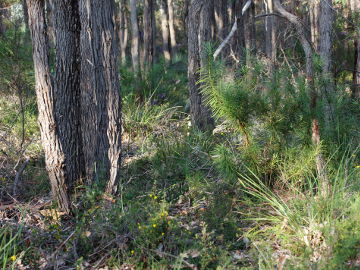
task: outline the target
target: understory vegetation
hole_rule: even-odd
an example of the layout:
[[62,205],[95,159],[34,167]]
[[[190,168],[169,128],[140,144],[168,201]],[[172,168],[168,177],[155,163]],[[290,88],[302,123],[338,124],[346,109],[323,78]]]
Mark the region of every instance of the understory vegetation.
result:
[[[314,147],[311,143],[308,91],[303,76],[286,67],[280,67],[275,74],[268,74],[264,63],[257,59],[255,67],[241,73],[230,70],[220,62],[211,63],[205,71],[202,91],[215,115],[217,124],[213,133],[202,133],[189,125],[186,79],[186,66],[181,58],[171,68],[160,63],[141,81],[143,93],[136,93],[129,91],[136,78],[126,70],[122,70],[124,132],[123,137],[123,164],[120,197],[113,198],[102,193],[104,183],[100,181],[90,188],[79,184],[76,188],[76,219],[65,219],[49,199],[49,189],[39,146],[33,138],[39,135],[36,126],[31,92],[25,107],[26,127],[21,130],[21,118],[17,114],[19,104],[14,93],[14,101],[1,107],[3,132],[10,132],[15,139],[25,135],[22,149],[16,140],[11,149],[21,149],[30,161],[22,175],[19,202],[1,209],[0,252],[2,269],[69,269],[99,269],[106,266],[112,269],[182,269],[313,269],[356,269],[359,265],[360,232],[356,228],[360,227],[359,158],[359,104],[345,94],[334,97],[337,118],[333,119],[336,129],[331,132],[322,129],[325,138],[320,147]],[[9,150],[2,164],[9,164],[1,170],[1,198],[10,200],[15,176],[12,167],[17,161]],[[316,175],[316,156],[320,151],[325,155],[327,172],[332,186],[331,193],[326,197],[321,196]],[[316,86],[321,87],[320,74]]]

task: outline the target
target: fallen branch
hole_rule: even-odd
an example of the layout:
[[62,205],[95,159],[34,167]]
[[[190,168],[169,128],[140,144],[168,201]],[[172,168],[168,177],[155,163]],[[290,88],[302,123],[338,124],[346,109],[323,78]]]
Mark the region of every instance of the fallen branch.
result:
[[238,19],[236,19],[234,24],[230,32],[223,42],[220,45],[216,50],[214,54],[213,55],[214,60],[216,60],[217,56],[219,55],[222,50],[230,40],[232,38],[236,31],[238,27],[237,20]]

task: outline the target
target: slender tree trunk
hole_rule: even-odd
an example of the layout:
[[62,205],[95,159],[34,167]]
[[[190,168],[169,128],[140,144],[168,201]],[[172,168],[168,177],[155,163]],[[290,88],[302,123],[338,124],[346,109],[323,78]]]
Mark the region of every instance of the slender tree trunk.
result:
[[[228,26],[227,5],[227,0],[218,0],[220,1],[215,1],[215,16],[216,36],[217,40],[221,43],[224,41],[228,34]],[[224,60],[228,54],[228,48],[224,48],[222,51],[221,56]]]
[[[293,24],[296,29],[299,41],[302,45],[305,54],[306,62],[306,69],[307,81],[310,89],[310,93],[311,100],[310,109],[312,120],[311,133],[312,131],[312,142],[316,147],[320,147],[321,138],[320,133],[319,122],[316,115],[317,99],[317,95],[314,83],[314,75],[313,56],[314,52],[311,44],[306,37],[305,28],[304,30],[303,25],[300,19],[294,15],[286,11],[281,4],[279,0],[274,0],[274,9],[278,12],[291,23]],[[317,172],[320,182],[319,184],[322,196],[326,197],[330,193],[331,187],[327,174],[326,169],[325,161],[321,152],[317,154],[316,159]]]
[[163,51],[164,57],[166,62],[170,62],[171,58],[169,43],[169,36],[170,34],[169,29],[168,14],[167,16],[166,0],[160,0],[160,9],[161,27],[163,43]]
[[203,131],[208,130],[213,128],[213,120],[209,108],[204,103],[203,97],[200,90],[201,87],[198,83],[200,76],[200,69],[205,62],[202,58],[204,55],[204,50],[199,46],[205,45],[202,43],[207,41],[203,35],[207,37],[211,37],[211,25],[206,23],[210,15],[206,14],[210,9],[208,5],[210,3],[205,0],[193,0],[189,9],[188,28],[188,73],[190,97],[190,109],[192,125]]
[[[22,5],[24,20],[26,27],[27,30],[28,28],[28,19],[29,21],[28,14],[28,10],[26,0],[22,0]],[[0,19],[1,21],[1,17]]]
[[319,47],[319,31],[320,33],[319,26],[320,4],[320,1],[323,1],[321,0],[310,0],[309,10],[310,16],[310,23],[311,37],[311,41],[316,51],[318,51]]
[[108,0],[101,1],[96,0],[81,0],[80,12],[82,25],[81,38],[82,70],[81,68],[81,89],[82,101],[81,105],[82,113],[82,127],[84,152],[87,176],[90,183],[100,178],[109,179],[106,191],[112,193],[116,192],[117,184],[119,175],[121,142],[121,101],[119,91],[119,81],[117,69],[117,45],[115,36],[114,9],[114,0]]
[[55,101],[58,102],[53,86],[51,79],[49,60],[49,43],[47,33],[47,29],[45,11],[45,5],[44,0],[27,0],[29,19],[29,26],[32,39],[33,49],[33,56],[35,72],[36,90],[37,102],[39,114],[38,118],[42,143],[44,149],[45,155],[46,168],[49,176],[52,192],[54,197],[58,202],[60,209],[69,214],[71,210],[71,204],[68,192],[68,176],[66,167],[67,160],[59,133],[59,129],[55,117]]
[[[360,99],[360,20],[360,2],[357,0],[350,0],[349,7],[350,5],[350,16],[351,16],[350,20],[353,25],[355,34],[354,43],[354,52],[355,50],[354,56],[353,79],[352,96],[357,99]],[[356,17],[357,19],[359,21],[356,21]]]
[[130,0],[131,21],[131,36],[132,34],[131,51],[132,59],[133,71],[138,74],[140,70],[140,44],[139,29],[137,17],[137,0]]
[[175,28],[174,13],[174,5],[173,0],[167,0],[168,15],[169,21],[169,32],[170,36],[171,52],[171,56],[173,59],[176,54],[176,47],[177,45]]
[[252,62],[251,55],[255,54],[256,52],[256,43],[255,30],[256,32],[255,25],[255,5],[253,1],[251,1],[250,8],[245,12],[243,16],[244,22],[244,34],[245,38],[246,58],[246,64],[249,68],[250,67],[252,66]]
[[152,66],[154,62],[155,44],[155,32],[156,27],[154,9],[154,0],[144,0],[144,16],[143,20],[144,24],[144,55],[145,65],[147,69]]
[[332,0],[322,0],[320,4],[319,29],[319,52],[322,62],[322,75],[324,79],[324,85],[322,91],[322,95],[324,102],[324,110],[325,124],[327,129],[330,130],[331,121],[334,117],[333,112],[334,114],[333,106],[331,100],[334,90],[334,86],[332,68],[332,53],[333,37],[332,39],[333,31],[333,23],[334,19],[332,5]]
[[360,34],[359,34],[357,39],[354,41],[355,53],[354,62],[353,81],[353,87],[352,94],[354,98],[359,99],[360,99]]
[[119,26],[118,30],[119,32],[119,38],[120,56],[121,62],[124,66],[126,63],[126,52],[128,41],[128,22],[126,8],[126,0],[120,0],[119,3],[119,14],[118,12],[119,18]]
[[67,175],[68,186],[72,188],[73,184],[84,176],[84,163],[82,151],[81,119],[80,98],[80,31],[81,27],[80,24],[78,0],[73,0],[69,1],[63,0],[53,0],[54,10],[54,26],[56,57],[54,91],[56,99],[55,106],[55,119],[58,129],[60,139],[63,146],[63,151],[66,157],[66,164],[65,168]]
[[234,3],[233,11],[234,15],[234,20],[237,20],[238,28],[236,32],[235,33],[235,37],[233,41],[232,51],[231,53],[237,64],[245,65],[246,63],[246,54],[245,43],[244,18],[242,14],[242,9],[244,4],[244,0],[239,0]]
[[[273,73],[276,60],[276,17],[274,16],[267,16],[265,20],[266,42],[265,40],[266,48],[266,55],[268,58],[270,62],[270,74],[272,74]],[[266,0],[266,13],[270,14],[274,12],[273,4],[273,0]]]

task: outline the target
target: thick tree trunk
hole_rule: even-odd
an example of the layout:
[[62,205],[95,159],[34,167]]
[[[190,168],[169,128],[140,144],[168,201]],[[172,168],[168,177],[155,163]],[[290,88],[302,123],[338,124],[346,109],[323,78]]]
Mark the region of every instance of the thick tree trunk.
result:
[[49,176],[52,192],[54,197],[58,202],[60,209],[68,213],[71,211],[71,203],[69,198],[68,189],[67,159],[64,152],[64,148],[59,133],[59,129],[55,117],[55,102],[62,102],[57,100],[56,94],[52,85],[49,61],[49,43],[47,33],[47,28],[45,14],[44,0],[27,0],[29,19],[29,26],[32,39],[36,86],[36,92],[39,115],[38,117],[42,143],[44,149],[45,155],[46,168]]
[[177,45],[175,28],[174,9],[174,5],[173,0],[167,0],[168,15],[169,21],[169,31],[170,37],[171,53],[171,57],[174,58],[176,54],[176,47]]
[[137,74],[138,74],[140,70],[140,44],[139,29],[137,17],[137,0],[130,0],[131,23],[131,37],[132,35],[131,50],[132,59],[133,71]]
[[63,151],[66,157],[66,164],[65,168],[67,174],[68,186],[72,187],[74,183],[84,176],[84,163],[82,149],[81,129],[80,90],[80,31],[81,27],[80,24],[78,0],[64,1],[66,0],[53,0],[54,10],[54,26],[56,57],[54,91],[56,99],[55,106],[55,118],[58,129],[60,139],[63,146]]
[[[314,52],[310,42],[307,40],[305,30],[302,23],[300,19],[294,15],[286,11],[281,4],[279,0],[274,0],[274,9],[278,12],[291,23],[293,24],[296,29],[299,40],[302,45],[305,54],[306,62],[306,69],[307,81],[310,89],[310,93],[311,100],[310,109],[312,120],[311,128],[312,136],[312,142],[316,147],[320,146],[321,139],[320,134],[319,122],[316,115],[317,99],[317,95],[314,83],[314,73],[313,56]],[[317,172],[319,179],[319,183],[321,194],[325,197],[329,195],[331,189],[331,185],[327,175],[325,161],[321,152],[317,154],[316,159]]]
[[118,172],[120,165],[121,133],[121,101],[119,93],[119,81],[116,62],[117,58],[117,45],[115,36],[114,21],[114,0],[108,0],[101,1],[96,0],[81,0],[81,4],[80,8],[82,25],[81,38],[82,69],[81,72],[81,91],[82,101],[81,105],[82,113],[82,127],[84,152],[87,176],[90,183],[100,177],[108,178],[107,192],[115,192],[119,176]]
[[144,16],[143,20],[144,24],[144,57],[145,65],[147,69],[152,66],[154,62],[155,44],[156,24],[155,19],[154,0],[144,0]]
[[169,26],[168,17],[166,4],[165,0],[160,0],[160,12],[161,26],[163,45],[163,50],[164,58],[166,62],[170,62],[171,58],[169,43],[169,35],[170,37]]
[[126,63],[126,52],[128,41],[128,31],[129,33],[128,26],[128,22],[126,8],[126,4],[125,0],[120,0],[119,2],[118,23],[119,27],[118,28],[119,39],[120,55],[121,62],[124,66]]
[[206,23],[206,18],[208,18],[212,15],[206,14],[211,8],[206,0],[193,0],[189,9],[188,28],[188,73],[190,97],[190,105],[191,121],[193,126],[203,131],[208,130],[213,128],[213,120],[209,108],[204,103],[203,97],[200,90],[201,87],[198,83],[200,76],[200,69],[205,62],[202,58],[204,55],[204,51],[199,47],[205,45],[202,43],[208,41],[201,35],[206,35],[207,38],[211,37],[211,25]]

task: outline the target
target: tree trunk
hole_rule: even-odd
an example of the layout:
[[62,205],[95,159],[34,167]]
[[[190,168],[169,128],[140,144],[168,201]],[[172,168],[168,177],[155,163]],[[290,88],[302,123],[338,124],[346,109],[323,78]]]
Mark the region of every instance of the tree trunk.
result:
[[310,0],[309,10],[310,16],[310,23],[311,37],[311,41],[316,51],[318,51],[319,47],[319,25],[320,5],[320,1],[323,1],[321,0]]
[[140,71],[140,45],[139,30],[137,16],[137,0],[130,0],[131,23],[131,36],[132,34],[131,50],[132,60],[133,70],[137,75]]
[[355,50],[354,57],[353,78],[353,80],[352,85],[353,83],[352,92],[352,96],[357,99],[360,99],[360,27],[359,20],[357,23],[355,19],[360,20],[360,2],[357,0],[350,0],[350,14],[351,18],[350,20],[353,25],[355,33],[354,44],[354,52]]
[[176,54],[176,48],[177,44],[176,39],[175,25],[174,18],[174,5],[173,0],[167,0],[168,15],[169,21],[169,30],[170,38],[171,50],[171,54],[172,60]]
[[[200,34],[210,36],[211,30],[211,25],[207,24],[205,18],[209,18],[210,14],[206,14],[210,9],[208,5],[210,3],[205,0],[193,0],[189,9],[188,28],[188,73],[190,97],[190,105],[191,121],[193,126],[203,131],[208,130],[213,128],[213,120],[209,108],[204,105],[204,101],[200,89],[201,87],[198,83],[200,76],[200,69],[205,62],[202,58],[204,56],[203,51],[200,46],[199,41],[203,43],[207,40],[202,36],[199,37]],[[199,29],[199,24],[201,27],[201,32]]]
[[100,178],[109,179],[106,191],[112,193],[116,192],[120,162],[121,136],[121,100],[119,92],[119,81],[117,69],[117,45],[115,36],[114,21],[114,0],[108,0],[101,1],[96,0],[81,0],[80,12],[82,25],[81,38],[82,70],[81,91],[82,101],[81,105],[82,113],[82,128],[85,162],[88,181],[91,182]]
[[169,30],[169,26],[166,4],[165,0],[160,0],[160,11],[161,27],[163,43],[163,50],[164,58],[166,62],[170,62],[171,58],[169,43],[169,34],[170,36]]
[[144,24],[144,57],[145,65],[147,69],[152,66],[154,62],[155,42],[156,26],[154,8],[154,0],[144,0],[144,16],[143,20]]
[[237,20],[238,25],[238,29],[235,33],[235,37],[233,41],[233,44],[231,54],[233,57],[237,65],[238,64],[245,65],[246,63],[246,56],[245,41],[244,22],[244,18],[242,14],[242,9],[244,2],[243,0],[239,0],[234,3],[233,11],[234,15],[234,20]]
[[121,62],[124,66],[126,63],[126,52],[128,41],[128,23],[125,0],[120,0],[119,3],[119,10],[118,14],[119,19],[118,26],[119,24],[118,30],[119,38],[120,56]]
[[322,62],[322,75],[324,79],[324,85],[322,91],[322,95],[324,102],[324,116],[326,128],[330,130],[331,121],[334,117],[333,113],[333,108],[331,100],[334,91],[334,87],[332,71],[332,49],[333,41],[332,37],[334,16],[333,15],[332,4],[332,0],[322,0],[320,4],[319,31],[319,52]]
[[56,56],[54,91],[56,99],[55,106],[55,119],[58,129],[60,141],[63,146],[63,151],[66,157],[65,163],[65,168],[67,176],[68,186],[71,187],[80,179],[84,176],[84,163],[82,149],[81,129],[80,90],[80,31],[81,27],[80,24],[78,0],[64,1],[66,0],[53,0],[54,10],[54,28]]
[[[220,0],[215,2],[215,16],[216,34],[217,38],[220,42],[220,43],[227,37],[229,29],[228,30],[228,26],[227,5],[227,0]],[[229,51],[224,49],[222,53],[222,58],[225,58]]]
[[49,176],[53,196],[58,202],[59,208],[67,213],[71,212],[71,204],[68,192],[68,178],[66,166],[67,157],[65,155],[63,146],[59,134],[59,128],[56,122],[55,115],[55,108],[56,94],[52,85],[49,61],[49,43],[47,33],[47,28],[45,14],[44,0],[27,0],[29,19],[29,27],[32,39],[33,49],[33,56],[35,72],[36,90],[37,102],[39,114],[38,118],[43,148],[44,147],[46,168]]
[[[321,140],[320,133],[319,122],[316,115],[317,99],[317,95],[314,83],[314,76],[313,53],[314,55],[313,49],[309,41],[307,40],[305,30],[302,23],[300,19],[294,15],[286,11],[282,6],[279,0],[274,0],[274,7],[276,11],[280,13],[283,17],[293,24],[296,29],[299,40],[303,48],[305,54],[306,62],[306,72],[307,80],[310,90],[310,99],[311,97],[310,111],[312,119],[311,129],[312,135],[312,142],[314,146],[319,147]],[[329,195],[331,187],[327,174],[326,170],[325,161],[321,152],[319,152],[316,157],[317,172],[319,179],[319,183],[321,195],[325,197]]]
[[354,62],[353,81],[353,87],[352,94],[354,98],[359,99],[360,99],[360,34],[358,34],[358,38],[354,41],[355,53]]
[[250,67],[252,66],[252,62],[251,55],[252,55],[256,53],[256,49],[255,24],[255,5],[253,1],[252,0],[249,9],[245,12],[243,16],[244,22],[244,35],[245,39],[246,57],[246,64],[249,68]]
[[[276,17],[274,16],[267,16],[265,20],[266,42],[265,40],[266,48],[266,55],[268,58],[270,62],[269,71],[271,75],[273,73],[276,60]],[[273,0],[266,0],[266,13],[270,14],[274,12],[273,4]]]

